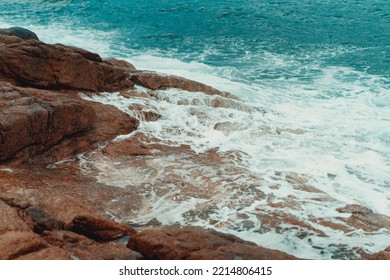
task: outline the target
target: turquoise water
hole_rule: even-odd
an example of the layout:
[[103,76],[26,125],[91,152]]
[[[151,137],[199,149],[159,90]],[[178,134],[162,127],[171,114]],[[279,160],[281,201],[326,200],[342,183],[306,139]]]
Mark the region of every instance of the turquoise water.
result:
[[[259,113],[250,115],[238,114],[231,117],[210,110],[210,124],[198,123],[190,128],[202,135],[197,138],[188,136],[174,139],[179,144],[189,144],[199,153],[213,147],[223,151],[239,150],[247,155],[242,164],[251,174],[262,178],[270,184],[277,183],[282,185],[281,191],[262,189],[265,193],[281,198],[288,195],[303,196],[293,191],[287,182],[275,177],[275,171],[305,174],[313,185],[336,199],[338,203],[322,204],[308,203],[299,211],[291,212],[307,220],[311,215],[325,217],[335,215],[335,208],[354,203],[367,207],[378,213],[390,216],[390,2],[386,0],[288,0],[206,1],[202,0],[184,1],[139,1],[100,0],[94,1],[71,0],[57,1],[14,1],[2,0],[0,4],[0,26],[23,26],[33,30],[46,42],[76,45],[102,54],[127,59],[141,69],[149,69],[191,78],[231,92],[257,109]],[[316,249],[308,250],[308,238],[301,240],[288,234],[262,235],[250,230],[236,234],[259,243],[266,241],[273,246],[301,257],[316,258],[330,258],[337,255],[331,244],[340,242],[351,247],[360,246],[369,252],[390,246],[382,241],[390,235],[387,230],[367,235],[362,231],[346,236],[331,231],[328,239],[318,239],[321,248],[330,248],[325,254]],[[209,134],[218,118],[238,123],[239,131],[217,141]],[[156,123],[160,128],[143,126],[161,138],[170,137],[161,133],[163,125],[187,128],[182,116]],[[277,132],[284,129],[300,130],[306,132],[298,135]],[[216,220],[234,214],[221,211]]]
[[[257,0],[237,1],[224,0],[208,1],[199,0],[185,1],[163,1],[157,0],[143,1],[139,0],[127,1],[114,0],[110,1],[11,1],[5,0],[0,3],[1,19],[15,23],[28,22],[35,25],[65,24],[77,29],[91,29],[106,32],[116,32],[111,41],[115,48],[124,47],[141,51],[157,48],[163,52],[176,52],[175,56],[188,60],[200,60],[209,65],[243,67],[254,67],[247,61],[241,59],[249,55],[255,56],[265,51],[288,56],[305,63],[312,63],[313,59],[322,66],[328,65],[349,67],[372,74],[390,76],[390,3],[385,0],[356,0],[336,1],[320,0],[316,1],[304,0],[276,1]],[[276,78],[282,76],[302,78],[316,73],[302,73],[298,75],[285,70],[278,73],[260,73],[253,70],[247,79]],[[324,51],[335,54],[329,55],[320,55]],[[213,53],[204,55],[205,50]]]

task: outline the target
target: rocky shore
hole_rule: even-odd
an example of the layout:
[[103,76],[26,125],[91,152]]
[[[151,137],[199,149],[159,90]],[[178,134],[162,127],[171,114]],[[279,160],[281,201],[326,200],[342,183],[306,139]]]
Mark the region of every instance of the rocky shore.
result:
[[[175,88],[191,92],[200,92],[212,97],[210,105],[214,107],[236,107],[249,112],[254,109],[238,100],[229,93],[220,91],[204,84],[179,77],[138,70],[130,63],[112,58],[103,59],[97,54],[74,47],[43,43],[33,32],[20,28],[0,29],[0,259],[297,259],[283,252],[262,247],[234,236],[198,227],[173,225],[165,226],[152,219],[146,224],[132,223],[131,218],[134,211],[143,207],[140,191],[111,186],[107,181],[95,179],[103,174],[94,167],[81,167],[80,163],[86,158],[97,162],[102,158],[108,158],[125,165],[130,161],[139,169],[147,161],[146,156],[165,156],[183,154],[202,165],[218,165],[223,167],[230,155],[223,158],[213,150],[200,155],[193,152],[189,146],[169,146],[138,131],[140,121],[152,122],[162,117],[159,113],[137,104],[130,108],[132,115],[127,114],[116,107],[81,97],[80,93],[88,97],[100,96],[102,92],[107,93],[119,92],[123,98],[131,99],[136,96],[148,99],[154,98],[157,90]],[[354,205],[340,210],[352,214],[350,219],[343,221],[350,226],[368,231],[383,227],[390,228],[390,219]],[[373,255],[362,255],[368,259],[390,259],[389,249]],[[280,219],[288,219],[275,213],[268,218],[269,227],[278,227]],[[183,189],[188,195],[197,196],[196,191],[189,186]],[[132,137],[113,141],[118,136],[132,133]],[[231,129],[228,124],[221,123],[216,129]],[[85,168],[89,168],[89,172],[97,176],[85,175]],[[299,221],[289,221],[292,225],[300,226]],[[136,87],[142,87],[144,91],[136,91]]]

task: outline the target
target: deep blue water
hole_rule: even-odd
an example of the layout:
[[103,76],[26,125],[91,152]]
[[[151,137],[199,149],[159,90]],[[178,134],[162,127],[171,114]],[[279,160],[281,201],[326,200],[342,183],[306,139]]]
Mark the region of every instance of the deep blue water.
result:
[[[85,1],[81,0],[45,1],[15,1],[3,0],[0,4],[0,18],[8,22],[23,24],[27,22],[34,25],[62,24],[69,25],[76,29],[91,29],[103,31],[117,32],[114,43],[120,46],[124,45],[133,49],[144,51],[153,48],[157,48],[162,51],[177,52],[179,57],[189,60],[196,59],[206,50],[213,50],[212,54],[202,56],[203,62],[210,65],[221,65],[244,66],[241,58],[250,53],[254,55],[265,51],[290,56],[297,60],[310,62],[316,59],[318,64],[351,67],[358,70],[386,76],[390,76],[390,2],[386,0],[316,0],[287,0],[283,1],[257,0],[236,1],[228,0],[207,1],[203,0],[180,1],[174,0],[151,0],[147,1],[135,0],[105,0]],[[316,52],[328,51],[328,55],[316,57]],[[273,73],[262,73],[268,77]],[[339,49],[346,50],[340,53]]]

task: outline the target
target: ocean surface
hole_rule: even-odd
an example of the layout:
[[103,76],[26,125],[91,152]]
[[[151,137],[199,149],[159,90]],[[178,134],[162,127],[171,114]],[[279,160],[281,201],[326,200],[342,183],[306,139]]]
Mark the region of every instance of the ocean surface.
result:
[[[350,203],[360,205],[380,214],[390,216],[390,2],[386,0],[241,0],[191,0],[187,1],[167,0],[97,0],[93,1],[73,0],[48,0],[44,1],[2,0],[0,4],[0,27],[20,26],[31,29],[45,42],[73,45],[99,53],[104,57],[115,57],[127,60],[140,69],[148,69],[182,76],[205,83],[232,93],[257,110],[250,113],[238,110],[207,108],[206,103],[194,104],[194,100],[203,99],[202,94],[188,94],[186,98],[192,106],[182,106],[178,99],[182,95],[175,90],[164,90],[165,100],[152,105],[167,116],[154,123],[141,123],[140,129],[156,137],[177,144],[188,144],[199,154],[214,148],[219,153],[239,152],[241,158],[233,162],[242,173],[216,172],[209,179],[224,182],[217,187],[225,189],[223,199],[189,197],[180,203],[172,201],[166,197],[152,202],[151,208],[134,220],[155,218],[164,224],[178,223],[214,227],[271,248],[282,250],[299,257],[320,259],[339,258],[354,258],[357,248],[363,248],[368,254],[390,246],[390,233],[387,228],[373,231],[357,230],[348,233],[319,224],[316,219],[341,223],[336,217],[348,218],[347,214],[340,213],[335,210]],[[278,225],[278,229],[259,230],[264,222],[257,212],[259,208],[294,217],[319,230],[326,234],[299,235],[300,228]],[[185,214],[214,199],[212,211],[205,215],[194,215],[191,220]],[[102,95],[101,101],[120,106],[124,102],[118,95]],[[114,187],[127,187],[125,168],[112,182]],[[215,129],[216,124],[223,122],[234,124],[232,128],[222,132]],[[297,184],[314,186],[321,193],[304,191]],[[233,186],[249,186],[239,196]],[[193,188],[205,188],[204,182],[192,181]],[[175,170],[181,170],[185,163],[178,161]],[[204,114],[188,114],[195,109]],[[277,209],[268,205],[272,199],[274,207],[279,202]],[[218,171],[218,167],[209,167],[209,171]],[[320,195],[333,198],[322,200]]]

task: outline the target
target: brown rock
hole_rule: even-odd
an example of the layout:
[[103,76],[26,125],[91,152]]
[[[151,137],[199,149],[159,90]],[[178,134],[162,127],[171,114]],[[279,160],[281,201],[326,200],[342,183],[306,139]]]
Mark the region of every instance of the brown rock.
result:
[[139,122],[138,120],[132,117],[115,107],[111,105],[106,105],[99,103],[95,102],[91,102],[87,104],[89,104],[95,111],[97,118],[94,134],[94,138],[98,141],[103,141],[110,140],[114,138],[119,135],[125,135],[130,133],[137,129]]
[[257,246],[248,245],[244,244],[234,244],[226,246],[222,246],[214,250],[204,249],[191,253],[187,259],[198,260],[292,260],[296,259],[296,258],[283,252],[276,250],[269,249]]
[[116,158],[124,156],[137,156],[150,155],[151,151],[148,147],[148,146],[140,142],[136,139],[130,138],[132,139],[128,139],[111,143],[102,150],[103,154],[111,158]]
[[[140,254],[131,250],[122,244],[100,243],[81,235],[72,232],[54,229],[58,224],[62,225],[63,222],[58,223],[43,210],[29,206],[18,213],[17,209],[0,200],[1,221],[0,236],[0,259],[42,260],[79,259],[126,259],[131,260],[141,258]],[[90,217],[76,217],[71,225],[72,229],[78,230],[82,229],[82,233],[96,237],[100,240],[115,239],[125,234],[136,233],[133,229],[115,222],[89,216]],[[29,227],[19,217],[22,213],[32,220],[34,224],[34,231],[39,226],[42,233],[41,237],[31,232]],[[43,229],[47,229],[55,231],[43,231]],[[15,204],[21,204],[14,200]]]
[[76,155],[86,151],[94,149],[98,147],[97,143],[98,139],[94,136],[94,130],[84,133],[73,135],[62,140],[62,141],[47,149],[43,153],[32,159],[34,162],[38,162],[43,161],[48,164],[57,162],[64,159],[71,158]]
[[26,231],[9,231],[0,235],[0,259],[4,260],[15,259],[24,255],[39,251],[48,248],[49,246],[45,241],[36,234]]
[[351,213],[351,216],[348,218],[338,217],[337,219],[344,222],[348,225],[352,227],[357,229],[361,229],[365,231],[370,232],[376,231],[382,228],[390,229],[390,218],[384,215],[375,213],[372,210],[362,206],[353,204],[341,208],[335,209],[341,213]]
[[281,251],[264,248],[257,246],[246,245],[242,246],[242,245],[238,243],[227,246],[223,246],[217,249],[225,254],[232,254],[236,257],[233,259],[244,259],[259,260],[257,259],[266,260],[293,260],[297,258]]
[[111,158],[117,158],[125,156],[138,156],[156,154],[166,154],[183,151],[190,151],[190,147],[186,145],[182,145],[178,147],[174,147],[166,145],[160,144],[158,138],[152,138],[148,137],[141,133],[137,133],[132,137],[128,139],[111,143],[102,150],[103,154]]
[[156,121],[160,118],[162,117],[162,116],[153,110],[144,105],[140,104],[133,104],[129,106],[129,108],[136,117],[141,121],[151,122]]
[[[111,64],[102,61],[99,55],[74,47],[68,47],[61,45],[50,45],[36,40],[18,41],[13,38],[6,40],[7,44],[0,44],[0,80],[11,82],[16,85],[27,86],[50,89],[71,89],[95,91],[114,91],[132,87],[133,83],[128,78],[128,68],[116,67]],[[15,43],[9,44],[11,40]]]
[[390,260],[390,247],[389,247],[384,250],[380,252],[371,255],[365,258],[368,258],[366,259],[377,260]]
[[88,260],[133,260],[141,258],[140,254],[127,248],[123,245],[119,244],[103,243],[98,243],[86,237],[72,232],[64,231],[54,231],[52,232],[45,232],[44,237],[50,244],[54,246],[58,246],[64,249],[68,254],[77,259]]
[[287,231],[295,230],[299,229],[299,234],[296,236],[302,239],[308,236],[313,234],[317,235],[321,237],[326,237],[327,235],[322,231],[312,226],[305,221],[289,213],[285,213],[280,211],[274,211],[269,213],[259,214],[258,218],[261,222],[261,226],[258,231],[263,233],[268,231],[274,230],[278,233],[281,233]]
[[70,157],[96,147],[97,142],[110,140],[119,135],[132,133],[138,126],[139,121],[113,106],[83,100],[74,92],[56,92],[17,87],[0,81],[0,161],[13,160],[19,162],[23,162],[36,155],[44,153],[43,156],[47,162],[53,162]]
[[[305,175],[294,173],[289,173],[285,175],[285,177],[286,181],[290,183],[294,188],[295,189],[307,192],[314,193],[318,193],[325,194],[324,192],[308,184],[308,179]],[[326,197],[326,199],[331,199],[331,197]]]
[[20,256],[21,257],[15,258],[18,260],[68,260],[72,259],[68,253],[65,250],[58,247],[50,247],[45,249]]
[[6,84],[1,92],[0,97],[0,162],[12,158],[22,158],[27,159],[40,153],[52,146],[62,141],[64,138],[86,132],[92,128],[96,121],[96,116],[94,110],[90,107],[77,100],[75,100],[66,95],[45,91],[26,90],[15,87],[10,87]]
[[0,44],[12,44],[19,43],[23,41],[23,39],[19,38],[20,37],[5,35],[5,34],[0,32]]
[[74,246],[72,249],[68,249],[72,252],[72,255],[79,259],[84,260],[136,260],[142,257],[139,253],[132,250],[122,245],[112,244],[100,244],[96,243],[87,247],[79,246],[81,247]]
[[128,62],[123,60],[119,60],[114,58],[107,58],[103,60],[108,64],[117,67],[124,68],[130,71],[133,71],[137,69],[132,65],[132,64]]
[[42,233],[42,238],[44,238],[47,242],[53,246],[58,247],[64,248],[70,245],[71,244],[79,246],[88,246],[96,243],[95,241],[83,235],[78,234],[74,232],[64,230],[60,230],[56,231],[57,230],[53,231],[46,231]]
[[211,106],[215,108],[228,108],[237,110],[250,113],[255,112],[254,108],[238,100],[232,99],[232,97],[230,96],[223,97],[219,96],[215,96],[211,102]]
[[235,98],[234,96],[229,93],[220,91],[210,86],[201,83],[176,76],[164,75],[149,71],[139,71],[137,72],[132,72],[130,79],[136,84],[153,90],[173,88],[176,88],[192,92],[202,92],[209,95],[218,95],[226,97]]
[[116,222],[98,217],[84,215],[82,216],[76,216],[68,227],[71,230],[75,232],[86,236],[97,241],[101,241],[114,240],[122,237],[126,235],[131,235],[137,232],[132,228]]
[[[86,215],[104,216],[108,213],[115,213],[116,209],[128,212],[138,208],[142,206],[142,201],[139,193],[129,194],[125,189],[106,186],[97,182],[95,177],[91,177],[83,174],[78,161],[72,160],[66,162],[57,168],[46,168],[36,164],[36,162],[25,164],[16,168],[11,172],[2,171],[0,167],[0,198],[8,201],[12,201],[23,208],[34,207],[43,211],[54,220],[70,224],[75,216]],[[32,222],[31,228],[34,227]]]
[[85,151],[97,148],[97,143],[111,140],[119,135],[125,135],[130,133],[137,129],[139,122],[138,120],[121,111],[112,105],[107,105],[95,102],[83,101],[83,104],[85,104],[93,109],[96,115],[96,122],[92,129],[84,133],[77,134],[67,138],[63,139],[60,143],[55,145],[46,151],[43,157],[47,163],[58,161],[62,159],[68,158]]
[[339,213],[349,213],[357,215],[369,215],[373,213],[373,211],[372,210],[367,208],[360,205],[354,204],[349,204],[344,207],[336,209]]
[[25,214],[30,218],[33,225],[34,232],[39,233],[43,232],[45,230],[56,230],[64,228],[65,224],[64,222],[56,220],[55,218],[51,216],[43,210],[39,208],[31,206],[23,210],[24,214]]
[[26,231],[30,230],[30,227],[20,218],[19,213],[15,208],[11,207],[7,204],[1,200],[0,201],[0,234],[5,232],[8,231]]
[[135,89],[120,91],[119,93],[122,97],[130,99],[134,98],[151,99],[158,99],[158,95],[155,91],[148,89],[144,90],[136,89],[135,87]]
[[332,229],[335,230],[343,231],[343,232],[347,233],[354,230],[354,229],[342,223],[336,223],[329,219],[323,218],[312,218],[311,221],[318,224]]
[[0,31],[0,35],[4,35],[8,36],[15,37],[19,38],[23,40],[39,40],[39,39],[35,33],[31,31],[24,28],[18,27],[13,27],[5,29],[1,28]]
[[139,252],[147,259],[296,259],[294,257],[282,252],[268,249],[258,246],[253,243],[244,241],[234,236],[220,233],[215,231],[194,227],[185,227],[171,226],[159,229],[147,229],[135,235],[129,240],[128,247]]

